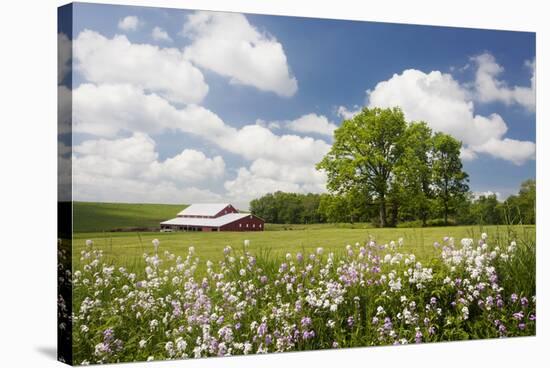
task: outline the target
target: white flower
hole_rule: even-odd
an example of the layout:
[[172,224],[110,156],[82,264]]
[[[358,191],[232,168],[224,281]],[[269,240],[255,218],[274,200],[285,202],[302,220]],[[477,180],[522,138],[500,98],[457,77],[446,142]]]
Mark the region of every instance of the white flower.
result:
[[91,247],[93,245],[93,241],[89,239],[88,238],[85,243],[87,247]]
[[323,254],[323,249],[322,247],[318,247],[316,250],[316,253],[319,255]]
[[158,239],[153,239],[152,242],[153,246],[155,250],[155,254],[156,253],[158,252],[158,248],[160,243]]
[[485,232],[481,234],[481,238],[482,240],[486,240],[488,236],[487,233],[486,234]]
[[142,349],[146,346],[147,342],[147,341],[143,339],[141,340],[140,340],[138,344],[140,349]]

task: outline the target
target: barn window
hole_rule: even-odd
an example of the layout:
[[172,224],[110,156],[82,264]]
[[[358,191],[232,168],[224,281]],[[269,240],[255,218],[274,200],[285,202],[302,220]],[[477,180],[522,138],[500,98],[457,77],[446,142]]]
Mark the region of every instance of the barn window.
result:
[[252,228],[255,228],[255,224],[251,225],[254,227]]
[[242,226],[241,222],[239,225],[240,229]]
[[262,226],[262,224],[259,224],[260,229]]
[[247,222],[246,226],[248,229],[248,225],[249,225]]

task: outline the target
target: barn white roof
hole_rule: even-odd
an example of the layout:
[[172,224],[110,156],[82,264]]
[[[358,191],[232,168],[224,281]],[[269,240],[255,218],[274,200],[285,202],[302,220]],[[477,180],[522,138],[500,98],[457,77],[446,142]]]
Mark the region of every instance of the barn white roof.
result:
[[195,218],[177,217],[167,221],[161,222],[161,225],[172,225],[193,226],[197,226],[218,227],[222,226],[252,215],[245,213],[231,213],[215,218]]
[[229,203],[199,203],[195,204],[192,204],[180,212],[179,212],[177,216],[191,216],[189,215],[198,216],[214,216],[226,207],[230,205]]

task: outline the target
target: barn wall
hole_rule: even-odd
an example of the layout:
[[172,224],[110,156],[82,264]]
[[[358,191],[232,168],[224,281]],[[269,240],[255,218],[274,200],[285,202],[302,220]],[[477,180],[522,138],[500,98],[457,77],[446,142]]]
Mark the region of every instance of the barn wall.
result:
[[220,231],[263,231],[265,224],[263,220],[253,215],[251,215],[244,218],[231,223],[220,227]]

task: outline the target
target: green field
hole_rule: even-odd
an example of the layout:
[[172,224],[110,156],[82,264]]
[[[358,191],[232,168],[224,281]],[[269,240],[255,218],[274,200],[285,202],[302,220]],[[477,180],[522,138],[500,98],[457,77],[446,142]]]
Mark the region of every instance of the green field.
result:
[[153,230],[159,228],[159,222],[173,218],[179,212],[186,207],[186,205],[144,204],[108,203],[84,202],[74,202],[73,209],[73,215],[74,221],[73,228],[74,232],[92,232],[115,231],[126,231],[134,229],[144,230],[147,229]]
[[149,232],[81,233],[74,235],[74,266],[78,268],[80,264],[80,251],[84,249],[86,239],[93,239],[95,248],[104,250],[104,260],[108,263],[127,267],[140,274],[144,268],[143,253],[153,253],[152,240],[156,238],[160,240],[160,251],[168,251],[177,255],[185,256],[189,247],[194,246],[198,257],[203,261],[210,260],[215,261],[223,259],[222,249],[227,245],[237,249],[241,248],[245,239],[250,240],[250,251],[255,254],[267,251],[274,256],[280,256],[287,253],[310,252],[321,246],[327,251],[342,252],[347,244],[364,243],[372,236],[379,243],[386,243],[401,237],[405,240],[402,252],[413,253],[421,260],[427,261],[437,254],[433,245],[435,241],[441,241],[444,236],[451,236],[458,240],[465,237],[478,238],[482,232],[488,232],[490,242],[506,243],[510,239],[535,239],[535,226],[515,226],[507,227],[501,226],[473,227],[469,226],[459,227],[409,228],[400,229],[392,228],[379,229],[375,228],[350,228],[313,225],[296,225],[297,230],[276,230],[261,232],[223,232],[215,233],[183,232],[171,233]]

